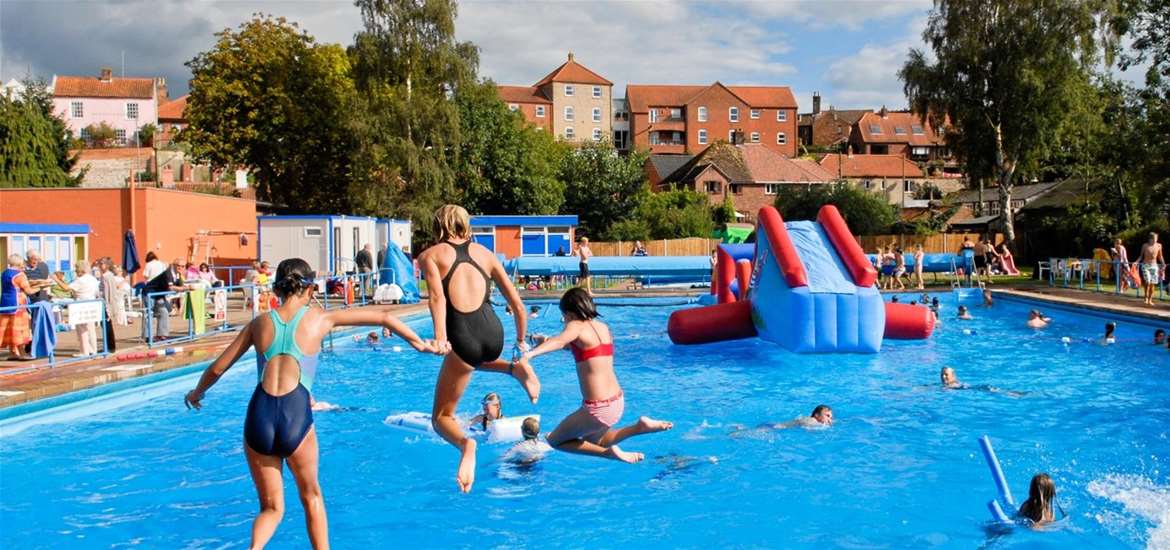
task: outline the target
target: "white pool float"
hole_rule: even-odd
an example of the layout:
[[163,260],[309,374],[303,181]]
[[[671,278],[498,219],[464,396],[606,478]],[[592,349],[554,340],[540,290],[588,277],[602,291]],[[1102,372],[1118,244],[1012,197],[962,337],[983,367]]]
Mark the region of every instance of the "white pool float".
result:
[[[486,437],[488,443],[516,442],[523,440],[522,425],[525,419],[531,417],[540,420],[540,415],[523,415],[525,416],[507,417],[493,421],[489,424],[486,432],[477,426],[473,426],[468,432],[471,437],[482,438]],[[390,415],[385,418],[383,422],[387,426],[420,434],[434,434],[431,414],[413,411],[404,413]]]

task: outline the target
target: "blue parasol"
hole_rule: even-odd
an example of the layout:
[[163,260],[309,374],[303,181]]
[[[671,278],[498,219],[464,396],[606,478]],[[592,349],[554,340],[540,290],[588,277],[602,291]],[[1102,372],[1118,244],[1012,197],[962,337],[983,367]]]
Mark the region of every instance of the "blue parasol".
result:
[[125,235],[124,240],[122,263],[124,268],[127,273],[132,274],[139,270],[140,266],[135,237],[132,231],[128,230]]

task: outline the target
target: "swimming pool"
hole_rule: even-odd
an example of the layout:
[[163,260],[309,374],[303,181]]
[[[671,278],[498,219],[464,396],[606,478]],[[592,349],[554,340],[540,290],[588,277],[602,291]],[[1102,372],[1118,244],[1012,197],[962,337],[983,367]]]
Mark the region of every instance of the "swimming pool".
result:
[[[1030,303],[1002,300],[991,310],[973,306],[974,322],[954,322],[955,300],[943,294],[944,321],[929,341],[888,342],[878,355],[796,355],[756,339],[694,347],[670,346],[663,329],[678,300],[630,301],[601,309],[617,336],[617,368],[627,398],[626,422],[644,413],[677,422],[674,431],[631,439],[622,448],[646,452],[646,463],[632,465],[555,453],[529,471],[502,468],[496,460],[507,445],[481,445],[474,493],[459,494],[453,481],[458,453],[434,439],[412,435],[381,424],[387,414],[429,408],[439,358],[366,349],[347,341],[323,358],[315,388],[317,398],[345,408],[316,415],[321,442],[321,473],[334,547],[711,547],[971,548],[979,545],[1114,548],[1170,545],[1170,480],[1159,462],[1170,456],[1170,353],[1148,344],[1153,327],[1133,320],[1120,323],[1117,344],[1105,349],[1080,340],[1100,333],[1103,319],[1080,312],[1048,310],[1056,321],[1043,332],[1022,327]],[[0,440],[0,545],[10,548],[237,548],[246,546],[256,501],[241,449],[243,414],[255,380],[252,363],[239,364],[211,391],[200,413],[185,411],[181,396],[195,381],[189,376],[168,394],[93,417],[37,426]],[[985,504],[995,493],[975,439],[990,434],[1018,500],[1026,496],[1028,479],[1038,470],[1051,473],[1071,521],[1048,533],[989,530]],[[496,374],[477,374],[468,390],[463,410],[471,413],[488,390],[501,392],[506,415],[540,412],[546,431],[580,402],[570,355],[562,352],[537,360],[544,391],[539,407],[529,407],[517,383]],[[789,420],[823,402],[834,406],[837,424],[830,430],[787,430],[756,437],[728,438],[729,425]],[[286,515],[273,541],[273,548],[309,547],[294,486],[286,474]],[[955,366],[962,381],[1024,393],[939,390],[938,369]],[[550,332],[558,326],[555,312],[534,322],[534,331]]]

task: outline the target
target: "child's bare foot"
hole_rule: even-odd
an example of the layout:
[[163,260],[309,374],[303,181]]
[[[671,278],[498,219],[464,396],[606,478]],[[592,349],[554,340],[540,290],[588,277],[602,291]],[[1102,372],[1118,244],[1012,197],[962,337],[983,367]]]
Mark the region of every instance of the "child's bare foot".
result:
[[462,454],[457,475],[457,482],[460,488],[463,493],[468,493],[471,489],[474,482],[476,462],[476,441],[470,438],[466,438],[463,443],[461,450]]
[[532,404],[536,404],[538,400],[541,389],[541,385],[537,376],[534,370],[527,359],[521,359],[513,365],[512,376],[517,379],[525,390]]
[[666,421],[656,420],[646,416],[641,416],[636,425],[640,434],[659,432],[669,430],[673,428],[673,423]]
[[632,464],[640,462],[644,459],[644,454],[637,452],[630,452],[622,451],[618,446],[610,446],[607,453],[610,457],[623,462]]

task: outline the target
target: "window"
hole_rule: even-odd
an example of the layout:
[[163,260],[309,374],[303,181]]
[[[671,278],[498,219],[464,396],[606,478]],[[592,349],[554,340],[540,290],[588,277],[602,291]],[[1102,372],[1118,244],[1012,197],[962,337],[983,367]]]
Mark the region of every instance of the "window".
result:
[[595,106],[592,110],[592,122],[601,122],[602,116],[601,108]]
[[682,112],[681,108],[670,108],[670,116],[671,120],[681,120],[682,116]]
[[751,142],[754,143],[759,143],[760,135],[758,132],[752,132],[751,135]]
[[571,127],[566,127],[564,133],[564,137],[567,139],[572,139],[575,137],[575,133],[573,128]]
[[658,121],[658,114],[657,109],[652,108],[649,112],[649,119],[651,123],[657,123]]
[[319,227],[305,227],[304,230],[304,236],[309,237],[318,238],[323,236],[323,230]]
[[120,128],[115,130],[115,139],[118,144],[125,144],[126,142],[127,133],[125,129]]
[[537,117],[543,118],[545,115],[545,108],[542,104],[541,106],[536,106],[535,111]]
[[672,144],[683,144],[683,137],[682,132],[676,131],[672,133]]
[[698,144],[708,144],[708,134],[706,129],[700,129],[698,132]]
[[574,95],[574,85],[569,84],[565,84],[567,85],[564,85],[564,95],[570,97]]
[[574,121],[574,110],[572,106],[566,106],[564,109],[564,121]]
[[83,103],[79,101],[71,102],[71,118],[81,118],[84,116]]
[[739,111],[738,107],[729,107],[729,122],[739,122]]
[[602,96],[602,88],[599,86],[593,86],[592,89],[592,97],[595,98],[601,98]]
[[472,240],[488,249],[490,251],[495,252],[495,226],[474,226],[471,228]]
[[704,182],[706,193],[719,193],[721,190],[721,183],[718,181],[708,181]]
[[127,119],[135,120],[138,119],[139,109],[138,103],[134,102],[126,103],[125,108],[125,115]]
[[730,189],[731,193],[737,195],[742,194],[743,188],[743,184],[736,184],[732,183],[734,184],[730,184]]
[[84,140],[85,141],[89,141],[90,139],[90,133],[88,127],[87,127],[80,129],[80,139]]
[[925,134],[923,126],[919,125],[912,125],[911,130],[914,135],[923,135]]
[[614,130],[613,135],[614,147],[619,150],[623,150],[627,149],[628,130]]
[[508,107],[510,111],[514,112],[518,110],[519,109],[518,105],[514,104],[509,104]]
[[869,133],[874,134],[880,134],[882,133],[881,126],[878,124],[870,124],[869,127]]
[[1024,201],[1020,199],[1014,199],[1011,204],[1012,208],[1019,208],[1023,206],[1024,205]]
[[924,156],[922,157],[928,156],[928,147],[912,147],[911,152],[912,156]]
[[764,191],[766,195],[777,195],[780,188],[780,184],[774,183],[764,184]]
[[991,201],[984,204],[988,205],[987,211],[988,215],[998,215],[1000,212],[1000,205],[999,201]]
[[735,144],[736,140],[736,131],[734,130],[730,130],[728,136],[728,142],[734,144]]
[[750,112],[750,118],[753,119],[759,119],[760,117],[760,110],[756,109],[751,109]]
[[787,135],[783,132],[778,132],[776,140],[777,144],[784,145],[787,143],[786,136]]
[[602,138],[602,133],[600,128],[594,128],[592,134],[592,138],[594,142],[600,142]]
[[778,110],[777,111],[777,121],[780,122],[786,122],[787,120],[787,114],[785,110],[781,109],[780,109]]
[[697,110],[697,120],[700,122],[706,122],[708,119],[708,114],[706,106],[700,106]]
[[903,192],[912,192],[916,189],[914,183],[910,180],[903,180]]
[[895,135],[906,135],[906,130],[904,127],[896,126],[895,129]]
[[656,145],[660,144],[659,136],[659,132],[651,132],[650,135],[650,141],[651,145]]

